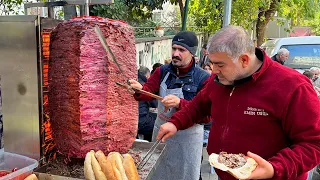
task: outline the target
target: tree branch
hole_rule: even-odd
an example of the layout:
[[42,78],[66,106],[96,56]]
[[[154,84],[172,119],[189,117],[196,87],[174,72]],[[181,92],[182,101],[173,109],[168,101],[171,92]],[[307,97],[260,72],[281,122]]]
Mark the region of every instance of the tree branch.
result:
[[181,23],[183,23],[184,13],[184,8],[183,1],[182,0],[178,0],[178,2],[180,10],[181,19]]
[[276,13],[278,2],[279,4],[280,0],[272,0],[268,9],[263,9],[263,7],[259,7],[258,19],[257,20],[256,29],[257,45],[259,46],[263,43],[265,31],[266,27],[268,23],[274,15],[275,11]]
[[271,3],[269,9],[265,11],[265,15],[266,21],[267,19],[269,23],[269,21],[273,16],[277,9],[277,6],[280,1],[281,0],[275,0],[271,1]]

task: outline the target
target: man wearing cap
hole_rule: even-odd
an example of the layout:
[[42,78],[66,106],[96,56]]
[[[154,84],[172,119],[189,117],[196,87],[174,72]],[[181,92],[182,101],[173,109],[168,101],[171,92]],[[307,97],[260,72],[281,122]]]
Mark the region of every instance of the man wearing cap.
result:
[[[153,142],[158,135],[159,127],[170,119],[175,112],[181,109],[202,89],[204,81],[209,77],[209,74],[195,65],[195,61],[194,57],[198,46],[198,40],[194,32],[186,31],[182,31],[175,35],[172,41],[172,60],[170,64],[163,65],[154,72],[143,86],[135,80],[130,80],[131,86],[140,89],[153,93],[159,94],[164,99],[158,103],[158,113],[153,132]],[[203,125],[196,124],[186,130],[180,131],[172,138],[166,142],[166,151],[164,155],[163,162],[161,162],[156,170],[153,180],[161,179],[162,180],[198,180],[200,175],[201,157],[202,153]],[[141,94],[135,93],[134,98],[139,101],[149,101],[153,98]]]

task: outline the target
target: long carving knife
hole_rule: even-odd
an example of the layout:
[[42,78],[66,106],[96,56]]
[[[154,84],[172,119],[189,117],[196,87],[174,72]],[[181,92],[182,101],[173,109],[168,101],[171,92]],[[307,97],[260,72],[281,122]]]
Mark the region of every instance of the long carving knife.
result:
[[115,83],[118,85],[124,87],[128,89],[131,89],[135,91],[136,92],[149,96],[156,99],[160,100],[160,101],[164,99],[162,97],[146,91],[139,89],[137,89],[129,85],[124,84],[117,82]]
[[116,59],[113,53],[108,45],[106,40],[103,35],[99,27],[100,26],[95,26],[94,29],[102,45],[106,51],[111,57],[113,61],[114,61],[118,68],[121,74],[125,77],[128,84],[130,84],[129,79],[124,73]]

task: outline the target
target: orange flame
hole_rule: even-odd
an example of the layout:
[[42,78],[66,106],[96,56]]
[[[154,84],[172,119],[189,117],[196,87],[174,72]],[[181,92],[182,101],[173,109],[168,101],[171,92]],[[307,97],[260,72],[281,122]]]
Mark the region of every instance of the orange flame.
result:
[[44,114],[44,120],[42,126],[41,132],[42,138],[44,135],[44,142],[42,146],[43,149],[44,147],[44,155],[48,160],[49,161],[56,159],[56,154],[57,152],[55,148],[56,145],[53,138],[49,112],[48,106],[49,102],[48,95],[48,71],[49,65],[50,45],[50,37],[51,33],[46,31],[42,32],[42,52],[43,56],[42,60],[43,66],[43,89],[44,97],[43,95],[44,102],[43,106]]

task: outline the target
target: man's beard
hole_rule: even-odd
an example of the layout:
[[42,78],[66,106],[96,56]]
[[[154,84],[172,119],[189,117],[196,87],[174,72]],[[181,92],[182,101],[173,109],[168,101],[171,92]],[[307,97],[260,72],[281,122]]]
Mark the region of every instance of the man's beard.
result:
[[314,82],[320,77],[315,77],[314,79],[313,77],[313,82]]
[[[175,65],[174,59],[180,60],[180,63],[181,63],[181,58],[177,56],[172,56],[172,65],[175,67],[180,67],[184,65],[180,64],[176,64]],[[179,63],[179,62],[178,61],[178,63]]]

